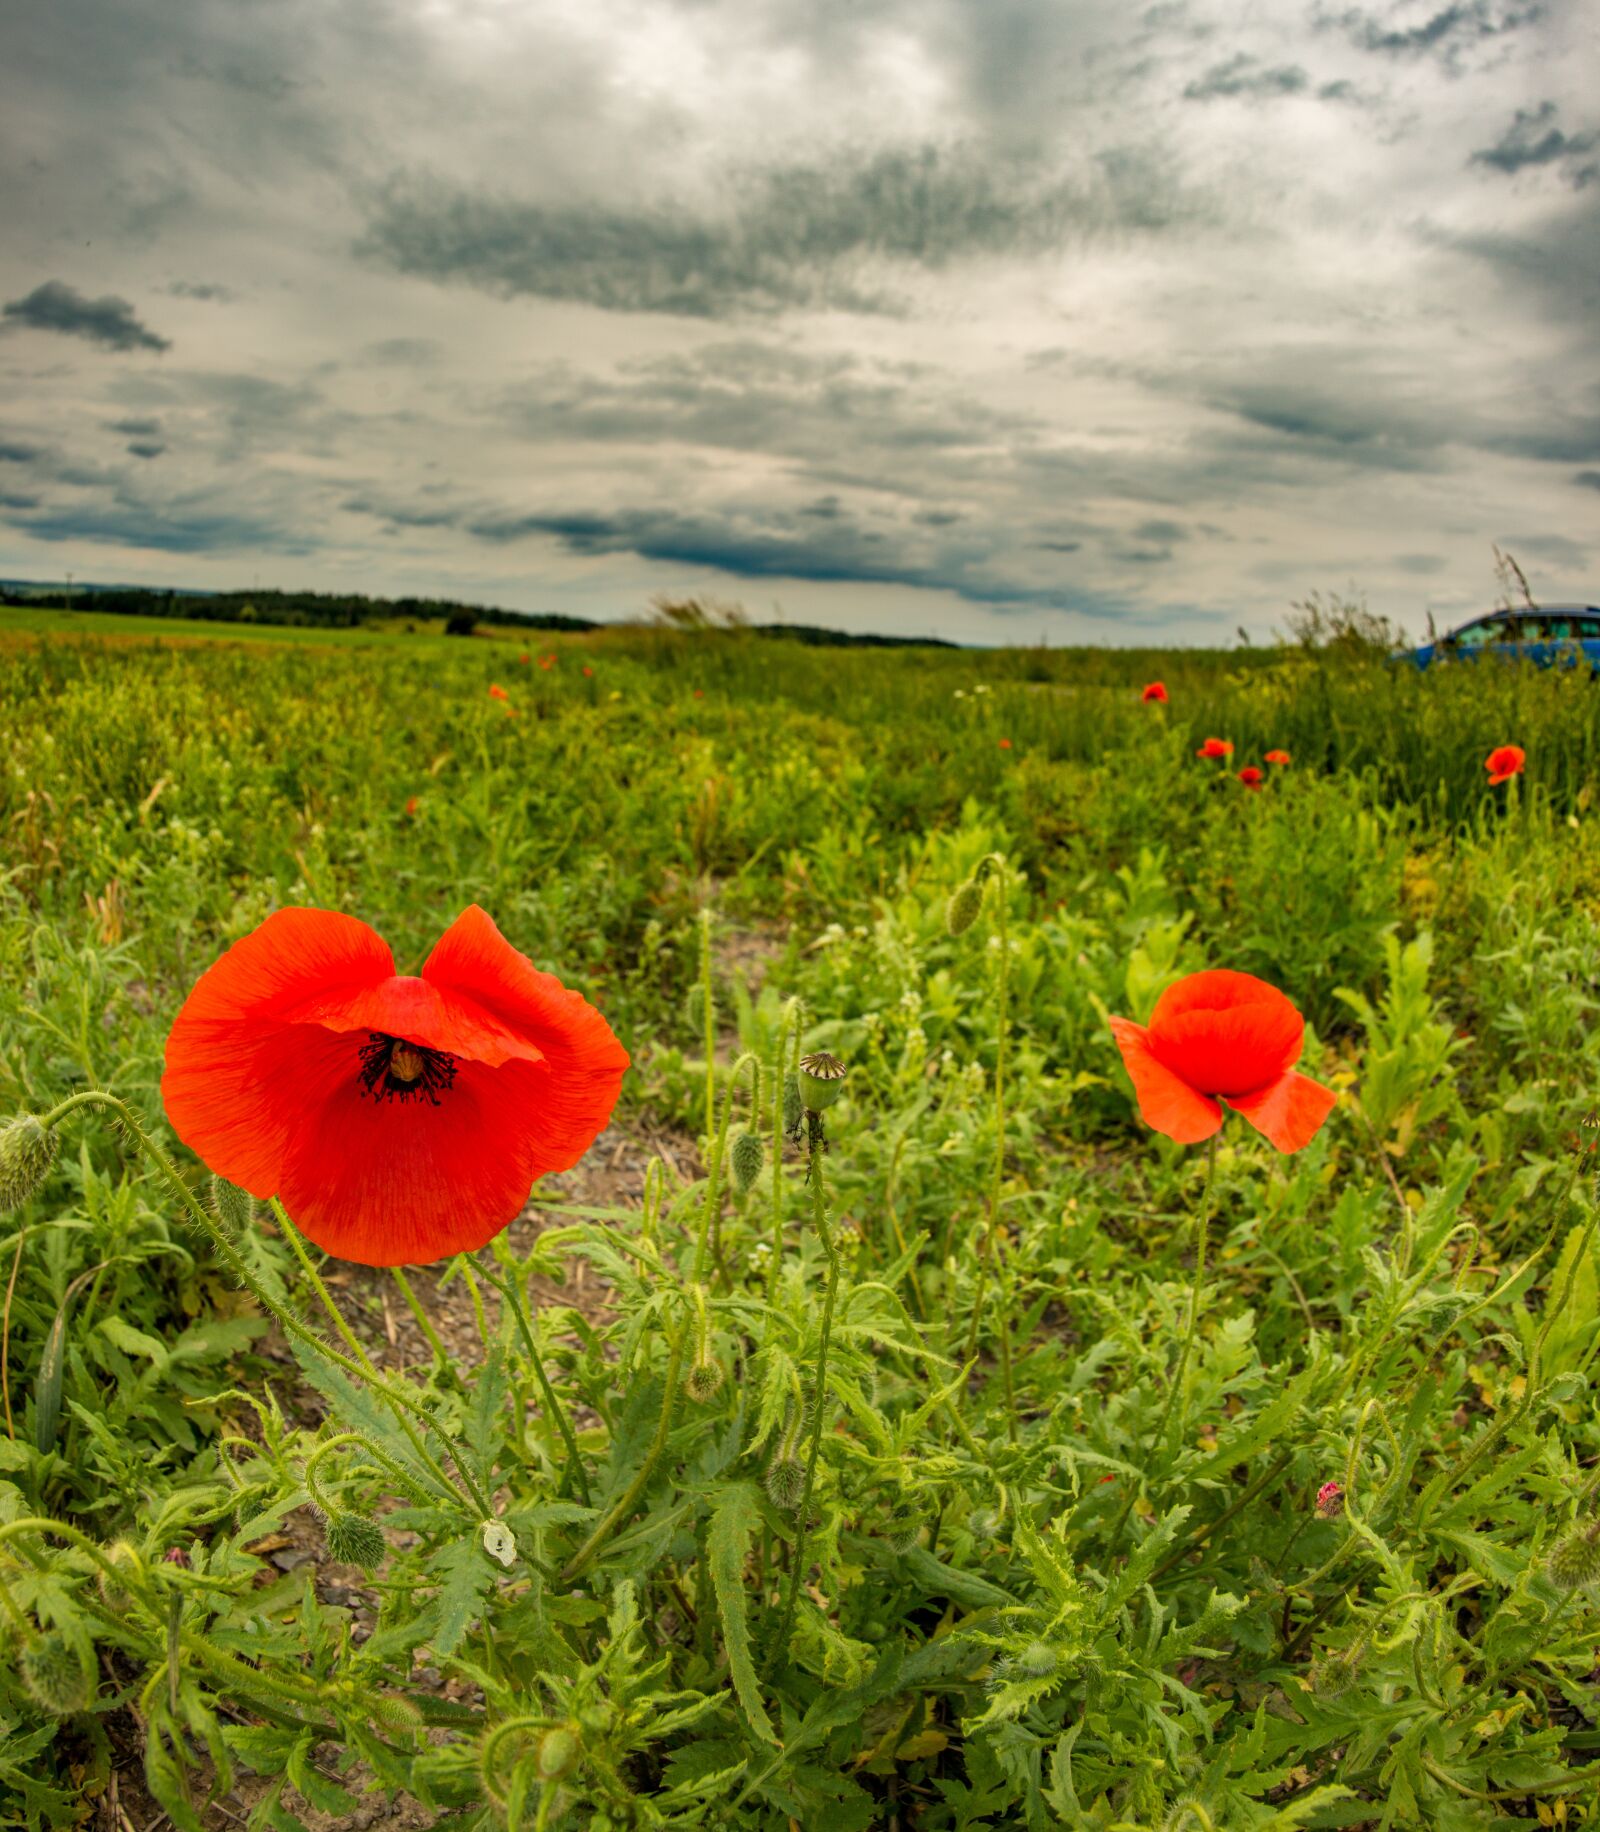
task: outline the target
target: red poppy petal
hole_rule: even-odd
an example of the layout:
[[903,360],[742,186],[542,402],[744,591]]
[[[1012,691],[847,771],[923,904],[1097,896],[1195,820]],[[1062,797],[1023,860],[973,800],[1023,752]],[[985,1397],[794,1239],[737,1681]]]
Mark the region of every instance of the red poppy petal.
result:
[[426,1263],[483,1246],[517,1217],[537,1176],[551,1166],[541,1143],[540,1110],[548,1069],[515,1060],[496,1068],[465,1062],[435,1106],[424,1100],[375,1100],[364,1095],[356,1074],[356,1039],[346,1038],[349,1071],[324,1088],[290,1146],[279,1193],[289,1214],[311,1240],[340,1258],[370,1265]]
[[590,1075],[619,1079],[631,1060],[599,1012],[578,993],[537,968],[508,943],[488,915],[476,905],[469,907],[445,933],[423,966],[423,977],[430,985],[462,995],[535,1044],[557,1073]]
[[1149,1032],[1151,1050],[1164,1065],[1192,1087],[1214,1095],[1248,1094],[1276,1080],[1296,1063],[1303,1045],[1304,1021],[1290,1000],[1279,990],[1253,976],[1225,969],[1191,974],[1163,991],[1153,1014]]
[[1334,1092],[1303,1074],[1291,1071],[1264,1088],[1246,1095],[1228,1097],[1228,1103],[1283,1153],[1293,1153],[1305,1148],[1322,1125],[1338,1099]]
[[538,1046],[522,1032],[462,993],[414,976],[392,976],[373,986],[315,995],[291,1011],[296,1022],[314,1023],[339,1032],[381,1033],[493,1067],[512,1059],[538,1062],[544,1058]]
[[1149,1126],[1182,1144],[1196,1143],[1211,1137],[1222,1125],[1223,1113],[1219,1104],[1198,1092],[1157,1060],[1150,1048],[1149,1032],[1143,1026],[1114,1016],[1108,1021],[1134,1088],[1141,1115]]
[[301,1061],[316,1040],[293,1022],[294,1008],[334,987],[353,994],[394,974],[392,954],[375,932],[355,918],[319,909],[295,908],[279,911],[229,949],[199,979],[180,1010],[167,1039],[161,1093],[168,1117],[179,1137],[216,1172],[261,1197],[274,1193],[288,1134],[302,1109],[292,1097]]
[[263,1200],[279,1192],[288,1151],[337,1081],[357,1082],[360,1066],[358,1039],[338,1036],[317,1026],[187,1019],[182,1012],[169,1039],[161,1096],[177,1136],[214,1172]]

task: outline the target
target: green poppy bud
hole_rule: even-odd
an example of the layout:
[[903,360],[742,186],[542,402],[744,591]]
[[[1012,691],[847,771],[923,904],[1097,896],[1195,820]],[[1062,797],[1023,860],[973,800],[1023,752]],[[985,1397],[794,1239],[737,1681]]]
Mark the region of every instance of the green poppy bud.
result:
[[422,1724],[421,1708],[411,1699],[401,1694],[385,1693],[365,1696],[364,1703],[373,1719],[387,1729],[402,1733],[419,1729]]
[[540,1779],[547,1782],[559,1780],[573,1768],[581,1754],[581,1746],[577,1730],[569,1725],[559,1725],[544,1732],[537,1745],[536,1766]]
[[1058,1657],[1054,1648],[1042,1641],[1035,1641],[1024,1647],[1016,1657],[1015,1666],[1018,1673],[1030,1679],[1045,1678],[1055,1671]]
[[802,1058],[799,1065],[799,1079],[802,1102],[808,1111],[819,1113],[834,1104],[843,1092],[843,1081],[847,1073],[845,1064],[827,1052],[816,1052]]
[[82,1651],[60,1633],[50,1632],[30,1639],[21,1650],[17,1669],[27,1692],[42,1709],[56,1717],[68,1717],[87,1710],[94,1696],[95,1677]]
[[739,1195],[747,1194],[763,1168],[764,1148],[762,1138],[754,1131],[744,1130],[735,1137],[731,1152],[732,1176]]
[[1570,1590],[1595,1583],[1600,1576],[1600,1523],[1572,1531],[1556,1544],[1548,1558],[1547,1573],[1553,1583],[1563,1590]]
[[798,1509],[804,1493],[805,1481],[805,1468],[797,1458],[779,1454],[766,1470],[765,1484],[768,1495],[775,1506],[786,1511]]
[[360,1514],[340,1512],[328,1516],[324,1530],[329,1558],[338,1563],[357,1565],[368,1572],[380,1563],[386,1550],[385,1536],[377,1522]]
[[56,1156],[57,1139],[53,1129],[46,1128],[34,1114],[20,1114],[0,1126],[0,1214],[20,1207],[42,1184]]
[[693,1363],[685,1378],[685,1388],[690,1398],[698,1403],[707,1403],[721,1390],[725,1377],[724,1370],[718,1362],[709,1358]]
[[946,925],[948,933],[953,937],[958,937],[970,929],[980,913],[982,902],[982,888],[976,879],[969,879],[954,892],[948,902],[946,912]]
[[212,1208],[217,1218],[229,1232],[237,1233],[245,1231],[253,1222],[255,1210],[255,1199],[247,1192],[220,1176],[213,1175],[211,1183]]
[[[119,1540],[104,1548],[104,1558],[119,1573],[136,1580],[144,1577],[144,1564],[136,1548],[126,1540]],[[102,1567],[97,1571],[97,1586],[102,1600],[108,1609],[117,1614],[124,1614],[130,1608],[133,1599],[125,1583]]]
[[890,1519],[886,1536],[889,1547],[898,1556],[905,1556],[915,1548],[919,1541],[921,1524],[917,1515],[909,1509],[897,1509]]

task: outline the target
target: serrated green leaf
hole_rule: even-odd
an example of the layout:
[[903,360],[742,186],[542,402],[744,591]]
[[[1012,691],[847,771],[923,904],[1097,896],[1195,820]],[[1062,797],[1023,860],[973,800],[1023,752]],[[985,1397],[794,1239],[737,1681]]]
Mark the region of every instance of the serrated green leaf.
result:
[[734,1691],[751,1727],[765,1742],[776,1742],[774,1730],[762,1701],[750,1651],[745,1566],[752,1534],[761,1519],[760,1499],[754,1483],[742,1482],[727,1485],[717,1492],[707,1536],[707,1549]]

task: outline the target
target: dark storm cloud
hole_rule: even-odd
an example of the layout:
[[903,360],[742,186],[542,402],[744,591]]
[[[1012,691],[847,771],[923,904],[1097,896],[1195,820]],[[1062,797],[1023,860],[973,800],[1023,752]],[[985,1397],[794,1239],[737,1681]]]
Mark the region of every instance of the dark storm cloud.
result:
[[1576,473],[1571,481],[1578,486],[1600,491],[1600,470],[1587,470]]
[[170,341],[154,333],[140,322],[131,303],[113,294],[91,299],[65,283],[55,280],[43,283],[25,297],[6,303],[3,309],[3,317],[21,326],[78,337],[118,351],[147,349],[160,353],[170,348]]
[[1302,384],[1263,380],[1236,384],[1213,397],[1212,405],[1283,441],[1300,455],[1349,466],[1399,472],[1415,472],[1438,468],[1441,441],[1448,436],[1448,425],[1439,414],[1408,411],[1389,404],[1363,387],[1324,391]]
[[229,287],[215,283],[199,283],[183,281],[177,281],[170,284],[166,290],[170,295],[205,302],[230,302],[235,296]]
[[1188,100],[1247,97],[1253,99],[1270,99],[1301,94],[1309,87],[1309,76],[1300,66],[1265,67],[1249,54],[1239,53],[1225,62],[1216,65],[1186,86],[1184,94]]
[[165,444],[149,442],[132,442],[125,448],[129,454],[142,460],[149,460],[161,456],[166,450]]
[[10,440],[0,440],[0,461],[21,465],[33,463],[42,456],[42,449],[35,446]]
[[149,439],[157,437],[161,431],[160,421],[148,418],[127,418],[109,423],[109,429],[130,438],[141,439]]
[[648,208],[523,202],[450,188],[430,179],[395,179],[380,197],[358,252],[407,274],[471,285],[504,297],[523,295],[579,301],[611,310],[711,317],[825,306],[858,311],[895,311],[897,302],[862,278],[862,267],[880,260],[937,272],[964,261],[1044,254],[1077,237],[1163,230],[1199,209],[1155,156],[1139,148],[1106,148],[1081,175],[1063,177],[1041,166],[926,145],[823,165],[782,165],[738,182],[730,206],[721,212],[666,202]]
[[1541,0],[1518,7],[1493,7],[1485,0],[1457,1],[1411,27],[1386,25],[1370,13],[1357,9],[1319,16],[1318,24],[1340,28],[1355,44],[1366,51],[1397,57],[1436,55],[1450,68],[1464,48],[1487,39],[1500,37],[1542,20],[1546,10]]
[[1580,189],[1600,176],[1600,162],[1591,157],[1600,146],[1600,132],[1592,131],[1569,135],[1556,125],[1557,105],[1547,100],[1534,109],[1519,109],[1494,146],[1473,152],[1469,161],[1512,175],[1530,167],[1556,166],[1568,183]]
[[180,498],[163,503],[139,502],[57,507],[16,519],[13,524],[35,539],[54,543],[77,542],[115,545],[175,554],[252,553],[306,554],[316,551],[318,542],[283,529],[271,519]]

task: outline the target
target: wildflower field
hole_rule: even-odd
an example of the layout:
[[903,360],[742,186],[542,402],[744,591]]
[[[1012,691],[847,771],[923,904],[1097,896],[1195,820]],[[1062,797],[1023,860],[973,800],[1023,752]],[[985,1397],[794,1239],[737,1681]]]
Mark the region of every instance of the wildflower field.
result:
[[1321,652],[837,651],[737,634],[622,630],[563,638],[50,636],[45,615],[0,623],[0,1287],[0,1824],[44,1828],[733,1828],[809,1832],[1575,1825],[1600,1813],[1600,1424],[1596,1421],[1600,688],[1584,674],[1487,665],[1427,673]]

